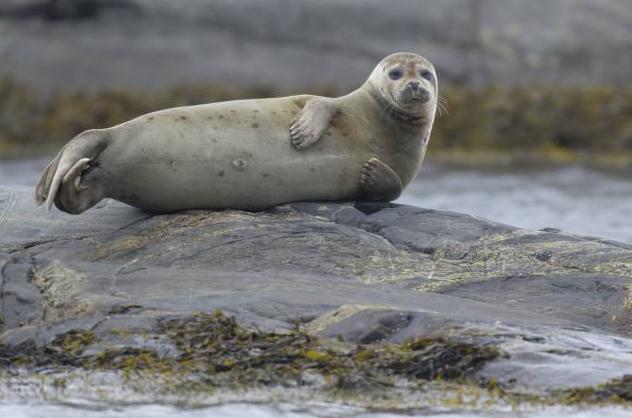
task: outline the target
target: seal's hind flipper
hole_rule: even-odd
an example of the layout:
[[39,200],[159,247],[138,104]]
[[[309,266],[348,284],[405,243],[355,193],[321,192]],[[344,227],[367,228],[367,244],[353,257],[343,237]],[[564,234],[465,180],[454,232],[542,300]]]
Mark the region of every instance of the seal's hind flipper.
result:
[[317,142],[327,130],[333,117],[338,113],[338,108],[332,101],[324,98],[315,98],[308,101],[294,119],[290,126],[290,136],[291,144],[297,149],[303,149]]
[[362,200],[375,201],[390,201],[394,200],[400,196],[403,190],[403,186],[400,178],[394,170],[382,161],[376,158],[370,158],[363,166],[361,172],[360,182],[362,193]]
[[68,187],[85,188],[85,186],[81,186],[79,182],[82,173],[88,169],[90,160],[89,158],[82,158],[76,162],[64,177],[62,183]]
[[37,184],[34,198],[37,205],[39,206],[43,204],[46,200],[46,194],[45,190],[47,190],[49,186],[47,186],[49,178],[50,180],[52,177],[51,171],[55,170],[58,159],[56,157],[48,164],[41,174]]
[[88,209],[102,199],[103,193],[101,186],[93,183],[89,186],[83,182],[83,176],[91,171],[90,163],[92,159],[86,158],[82,158],[74,164],[63,178],[61,186],[55,198],[54,203],[59,209],[72,214],[78,214]]
[[46,168],[40,177],[35,193],[35,199],[38,205],[45,205],[49,211],[55,202],[59,208],[69,213],[77,214],[96,204],[104,195],[100,187],[94,187],[89,191],[82,185],[77,184],[80,177],[86,170],[89,162],[98,156],[107,144],[107,134],[99,130],[91,130],[83,133],[74,138],[66,145]]

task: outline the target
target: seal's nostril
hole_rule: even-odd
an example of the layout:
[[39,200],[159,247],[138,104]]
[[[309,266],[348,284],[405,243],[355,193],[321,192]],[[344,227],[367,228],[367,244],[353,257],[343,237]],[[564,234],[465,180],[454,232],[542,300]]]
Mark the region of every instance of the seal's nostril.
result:
[[420,82],[418,81],[410,81],[409,85],[410,85],[413,90],[417,90],[419,88],[420,84]]

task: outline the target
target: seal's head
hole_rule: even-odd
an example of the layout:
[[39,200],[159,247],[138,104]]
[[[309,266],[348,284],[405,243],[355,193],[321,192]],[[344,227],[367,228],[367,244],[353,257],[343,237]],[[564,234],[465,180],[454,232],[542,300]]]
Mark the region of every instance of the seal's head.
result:
[[366,84],[398,112],[415,117],[422,117],[427,114],[434,118],[438,94],[438,84],[435,70],[433,64],[422,56],[411,53],[395,53],[385,58],[375,67]]

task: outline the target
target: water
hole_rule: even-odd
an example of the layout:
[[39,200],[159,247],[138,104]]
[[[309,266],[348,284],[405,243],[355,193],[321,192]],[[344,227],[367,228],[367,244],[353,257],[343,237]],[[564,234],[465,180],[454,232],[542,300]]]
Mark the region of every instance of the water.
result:
[[397,202],[428,208],[458,211],[500,222],[530,229],[557,228],[568,232],[601,237],[624,242],[632,243],[632,176],[613,176],[580,167],[569,167],[536,171],[508,172],[483,172],[475,170],[458,170],[432,166],[424,168],[420,176],[406,190]]
[[270,405],[245,403],[233,403],[190,409],[186,409],[165,405],[140,405],[114,406],[99,408],[86,406],[58,405],[24,405],[0,403],[0,416],[15,418],[47,418],[54,417],[77,418],[222,418],[369,418],[387,418],[422,417],[433,416],[439,418],[579,418],[623,418],[630,417],[632,411],[617,407],[587,408],[550,407],[532,411],[512,411],[498,412],[486,411],[478,413],[462,412],[411,412],[403,414],[369,411],[360,408],[333,404],[319,404],[304,406],[282,403]]
[[[571,167],[533,171],[509,172],[483,172],[475,170],[459,170],[426,165],[417,180],[408,187],[398,202],[427,208],[458,211],[525,228],[536,229],[551,227],[574,233],[596,236],[624,242],[632,243],[632,176],[611,176],[581,167]],[[47,159],[0,161],[0,184],[25,185],[34,185],[42,169],[47,163]]]

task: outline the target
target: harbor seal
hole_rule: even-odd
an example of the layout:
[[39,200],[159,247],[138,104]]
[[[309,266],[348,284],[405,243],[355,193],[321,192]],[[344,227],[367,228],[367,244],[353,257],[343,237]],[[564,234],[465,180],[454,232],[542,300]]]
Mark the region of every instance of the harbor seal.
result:
[[384,58],[375,68],[362,86],[349,94],[337,98],[303,95],[278,98],[241,100],[167,109],[144,115],[111,128],[88,130],[70,140],[44,170],[36,187],[35,200],[38,205],[55,206],[66,213],[79,214],[105,198],[112,198],[152,212],[162,213],[188,209],[228,209],[261,210],[274,205],[299,201],[389,201],[395,199],[420,170],[434,119],[438,94],[438,82],[433,64],[419,54],[397,53]]

